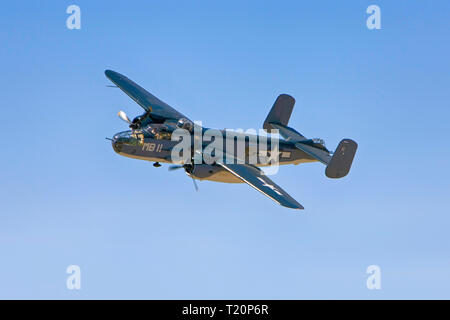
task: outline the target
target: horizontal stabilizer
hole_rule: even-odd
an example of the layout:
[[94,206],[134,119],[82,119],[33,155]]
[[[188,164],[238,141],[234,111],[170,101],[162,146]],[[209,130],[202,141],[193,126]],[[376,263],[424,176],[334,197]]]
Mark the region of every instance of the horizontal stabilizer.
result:
[[278,129],[281,136],[287,141],[294,143],[296,147],[309,155],[319,161],[326,165],[330,162],[331,157],[328,152],[310,145],[311,140],[305,137],[293,128],[278,124],[274,123],[270,123],[274,129]]
[[278,96],[278,97],[272,107],[267,117],[264,122],[263,127],[266,131],[272,129],[271,123],[275,123],[287,126],[294,107],[295,101],[293,97],[286,94],[282,94]]
[[321,162],[327,166],[330,161],[331,157],[328,153],[323,150],[317,148],[300,142],[294,144],[299,149],[303,151],[317,160]]
[[332,178],[341,178],[347,175],[350,170],[357,148],[357,143],[350,139],[343,139],[339,144],[330,161],[326,169],[325,173],[327,177]]
[[294,129],[293,128],[278,124],[274,123],[270,123],[270,124],[273,128],[274,129],[278,129],[280,134],[286,141],[295,142],[306,140],[307,140],[305,137]]

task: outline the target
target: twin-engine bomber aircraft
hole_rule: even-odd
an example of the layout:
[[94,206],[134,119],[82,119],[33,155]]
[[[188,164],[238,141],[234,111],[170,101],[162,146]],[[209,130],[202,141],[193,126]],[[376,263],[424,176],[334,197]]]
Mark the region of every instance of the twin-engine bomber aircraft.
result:
[[[171,140],[172,133],[179,128],[192,132],[195,125],[191,120],[154,96],[126,77],[114,71],[106,70],[105,74],[113,83],[143,108],[146,112],[130,121],[123,111],[118,112],[119,117],[128,123],[131,130],[118,133],[111,139],[114,151],[121,155],[132,158],[155,162],[154,167],[162,166],[158,162],[174,163],[171,156],[174,146],[180,142]],[[277,140],[279,143],[278,164],[296,164],[308,162],[320,162],[326,165],[325,175],[330,178],[342,178],[348,174],[357,148],[357,143],[349,139],[343,139],[332,154],[326,147],[322,139],[309,139],[287,125],[295,103],[294,98],[283,93],[276,100],[263,124],[263,128],[269,133],[275,128],[284,139]],[[194,179],[215,181],[229,183],[246,183],[281,205],[292,209],[304,209],[304,207],[270,179],[259,167],[268,164],[258,161],[254,164],[242,161],[230,164],[224,161],[218,161],[211,164],[204,163],[196,164],[194,160],[195,149],[193,146],[190,161],[183,164],[169,167],[169,171],[183,167],[188,176]],[[250,149],[250,139],[245,139],[245,153]],[[253,141],[268,140],[258,134]],[[203,144],[200,152],[204,152]],[[201,127],[201,132],[207,129]]]

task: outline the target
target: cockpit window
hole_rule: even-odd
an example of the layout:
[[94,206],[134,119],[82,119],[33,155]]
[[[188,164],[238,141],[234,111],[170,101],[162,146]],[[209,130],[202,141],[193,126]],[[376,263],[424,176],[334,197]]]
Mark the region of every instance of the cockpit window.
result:
[[115,141],[120,144],[133,145],[139,145],[144,143],[144,136],[141,130],[133,130],[129,131],[121,132],[115,135],[114,138]]
[[136,140],[139,144],[143,144],[144,142],[144,135],[142,131],[143,130],[133,130],[131,134],[131,138],[136,139]]
[[189,120],[185,118],[180,118],[182,119],[179,119],[176,125],[179,129],[180,128],[190,131],[188,132],[192,132],[194,128],[194,124]]
[[148,136],[152,138],[154,138],[155,133],[153,131],[153,127],[150,125],[146,126],[143,130],[145,132],[146,136]]
[[170,130],[170,128],[165,125],[161,124],[149,124],[144,130],[149,137],[159,140],[171,140],[172,130]]
[[156,139],[161,140],[171,140],[171,132],[167,131],[162,131],[158,133],[157,134],[155,137]]

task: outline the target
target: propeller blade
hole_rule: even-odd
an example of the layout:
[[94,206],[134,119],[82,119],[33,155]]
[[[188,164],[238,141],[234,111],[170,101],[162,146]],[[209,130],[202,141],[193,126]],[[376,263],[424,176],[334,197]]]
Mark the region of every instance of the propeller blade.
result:
[[167,170],[172,171],[180,169],[185,169],[187,174],[191,177],[194,185],[195,191],[199,192],[198,191],[198,186],[195,180],[188,171],[188,169],[190,165],[184,164],[186,165],[172,165],[167,168],[169,169]]
[[195,188],[195,191],[198,192],[198,186],[194,178],[192,178],[193,183]]
[[128,117],[127,116],[125,112],[121,110],[121,111],[118,112],[118,114],[119,118],[120,118],[124,121],[130,124],[132,124],[132,123]]
[[173,166],[169,166],[168,169],[170,171],[172,171],[184,168],[183,166],[179,165],[171,165]]

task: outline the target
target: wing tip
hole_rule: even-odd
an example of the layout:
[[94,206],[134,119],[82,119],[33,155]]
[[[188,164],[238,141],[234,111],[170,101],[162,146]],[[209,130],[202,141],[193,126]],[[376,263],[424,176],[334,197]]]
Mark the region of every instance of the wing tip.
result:
[[105,74],[107,78],[111,79],[112,80],[114,78],[119,78],[124,76],[119,73],[115,71],[107,69],[107,70],[104,71]]
[[281,205],[287,208],[298,210],[304,210],[304,207],[300,204],[297,202],[293,204],[289,203],[291,204],[284,204],[278,203]]

